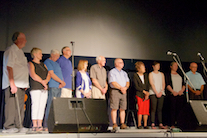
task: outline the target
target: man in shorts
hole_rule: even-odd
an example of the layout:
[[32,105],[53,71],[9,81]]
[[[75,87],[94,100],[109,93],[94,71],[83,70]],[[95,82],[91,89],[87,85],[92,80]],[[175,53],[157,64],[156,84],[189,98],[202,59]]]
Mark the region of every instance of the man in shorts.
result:
[[111,69],[108,75],[108,81],[111,88],[110,95],[110,106],[112,110],[111,111],[111,116],[113,124],[113,129],[115,132],[118,128],[118,126],[116,122],[117,112],[118,108],[120,112],[120,120],[121,124],[120,129],[126,129],[128,128],[126,124],[124,123],[125,121],[125,111],[127,108],[127,89],[128,89],[130,84],[128,76],[126,72],[121,69],[124,67],[124,63],[122,59],[118,58],[114,60],[115,68]]

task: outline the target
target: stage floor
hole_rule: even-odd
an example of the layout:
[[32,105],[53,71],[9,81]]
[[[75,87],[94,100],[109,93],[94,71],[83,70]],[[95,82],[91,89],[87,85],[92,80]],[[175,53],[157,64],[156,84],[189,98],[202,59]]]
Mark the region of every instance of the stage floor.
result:
[[[0,138],[37,138],[35,137],[42,138],[96,138],[130,138],[149,137],[177,137],[188,138],[186,137],[195,138],[207,137],[207,132],[171,132],[166,130],[160,129],[153,130],[151,129],[136,129],[133,127],[132,127],[126,130],[120,130],[120,129],[115,133],[54,133],[36,134],[30,134],[18,133],[8,134],[0,133]],[[0,131],[1,133],[1,129]]]

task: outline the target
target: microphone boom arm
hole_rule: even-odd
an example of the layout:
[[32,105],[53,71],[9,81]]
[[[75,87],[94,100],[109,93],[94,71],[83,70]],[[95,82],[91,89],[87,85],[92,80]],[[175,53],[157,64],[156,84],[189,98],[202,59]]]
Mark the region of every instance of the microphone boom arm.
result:
[[[173,56],[173,59],[176,61],[177,64],[178,64],[178,66],[181,70],[183,74],[185,76],[188,82],[189,82],[193,89],[196,91],[195,87],[192,85],[192,83],[189,78],[184,71],[181,65],[180,64],[177,59],[175,58],[175,56]],[[186,98],[188,103],[189,101],[188,89],[187,89],[187,85],[186,85]],[[178,56],[178,55],[177,55]],[[186,83],[187,84],[187,83]]]

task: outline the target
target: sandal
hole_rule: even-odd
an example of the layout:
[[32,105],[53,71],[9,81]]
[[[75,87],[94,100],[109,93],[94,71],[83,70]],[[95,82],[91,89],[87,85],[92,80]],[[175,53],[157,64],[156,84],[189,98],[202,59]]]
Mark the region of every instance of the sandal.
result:
[[167,126],[163,126],[163,124],[160,124],[159,127],[159,129],[167,129]]
[[153,124],[152,122],[151,127],[152,129],[156,129],[154,122]]
[[43,131],[43,127],[41,126],[42,127],[37,127],[36,131],[39,132]]
[[26,133],[27,134],[36,134],[37,132],[37,127],[33,127],[29,129]]
[[32,127],[30,131],[37,131],[37,127]]

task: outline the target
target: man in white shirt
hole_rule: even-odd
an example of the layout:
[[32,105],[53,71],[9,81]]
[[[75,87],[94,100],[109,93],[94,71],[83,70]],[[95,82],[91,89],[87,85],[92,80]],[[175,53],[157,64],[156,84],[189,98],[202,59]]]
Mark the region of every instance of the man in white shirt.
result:
[[[6,133],[13,133],[18,132],[22,125],[24,117],[24,102],[25,90],[30,87],[29,86],[29,80],[27,62],[27,58],[26,58],[22,49],[25,45],[27,41],[26,38],[25,34],[24,34],[20,32],[15,32],[12,37],[13,44],[9,47],[8,47],[4,53],[3,60],[3,74],[2,87],[5,91],[5,119],[4,128],[6,129],[1,132]],[[15,94],[17,94],[19,103],[21,118],[21,123],[20,125],[18,110],[17,106],[17,102],[15,98]]]

